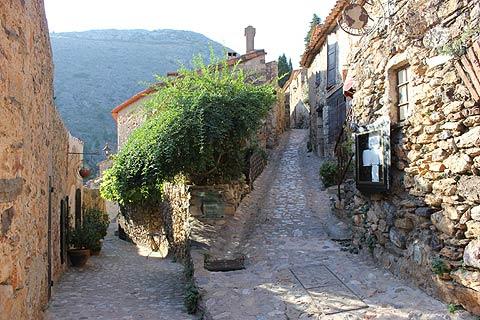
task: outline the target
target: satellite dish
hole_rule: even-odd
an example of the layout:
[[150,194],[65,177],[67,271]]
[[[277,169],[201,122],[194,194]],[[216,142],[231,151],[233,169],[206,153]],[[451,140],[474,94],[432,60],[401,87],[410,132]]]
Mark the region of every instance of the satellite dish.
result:
[[[353,1],[345,7],[338,22],[339,27],[347,33],[351,35],[357,36],[361,36],[369,33],[375,29],[378,24],[379,18],[372,18],[371,13],[369,12],[373,12],[373,5],[375,4],[366,1],[362,4],[359,4]],[[383,12],[383,6],[382,9]]]
[[354,4],[352,3],[347,6],[343,11],[342,16],[344,20],[346,25],[350,28],[358,30],[365,28],[368,23],[369,17],[368,13],[364,7],[358,4]]

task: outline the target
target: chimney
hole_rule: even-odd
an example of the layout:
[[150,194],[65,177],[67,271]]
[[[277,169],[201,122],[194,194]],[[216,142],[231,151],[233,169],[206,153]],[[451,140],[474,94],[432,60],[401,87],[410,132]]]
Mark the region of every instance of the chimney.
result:
[[247,26],[249,27],[245,28],[246,46],[246,53],[248,53],[254,51],[254,41],[256,29],[252,26]]

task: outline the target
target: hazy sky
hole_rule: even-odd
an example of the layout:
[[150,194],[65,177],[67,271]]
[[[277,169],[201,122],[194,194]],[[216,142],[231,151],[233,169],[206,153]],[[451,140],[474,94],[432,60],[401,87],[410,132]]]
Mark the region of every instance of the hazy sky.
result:
[[319,14],[322,18],[326,16],[336,0],[300,0],[296,1],[252,0],[231,1],[209,0],[98,0],[44,0],[50,32],[80,31],[94,29],[105,29],[109,28],[122,29],[171,29],[188,30],[198,32],[240,53],[245,53],[244,28],[248,25],[253,25],[256,29],[255,48],[267,50],[269,60],[275,60],[282,52],[291,57],[295,68],[304,49],[303,40],[313,13]]

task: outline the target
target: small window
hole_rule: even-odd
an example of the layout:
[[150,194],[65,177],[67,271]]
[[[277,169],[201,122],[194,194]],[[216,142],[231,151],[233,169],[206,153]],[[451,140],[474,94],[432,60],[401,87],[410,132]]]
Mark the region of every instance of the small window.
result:
[[410,75],[409,68],[408,67],[397,70],[397,97],[398,113],[399,121],[402,122],[406,119],[408,115],[409,97],[409,81]]
[[337,43],[333,43],[335,44],[328,45],[327,62],[327,89],[328,89],[336,85],[337,65]]

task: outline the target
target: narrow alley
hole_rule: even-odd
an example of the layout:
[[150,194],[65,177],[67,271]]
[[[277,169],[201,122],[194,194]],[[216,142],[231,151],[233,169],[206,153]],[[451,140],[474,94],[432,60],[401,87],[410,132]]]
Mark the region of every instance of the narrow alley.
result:
[[109,233],[105,240],[101,254],[97,257],[92,257],[86,267],[79,269],[71,268],[54,288],[53,297],[46,312],[46,319],[53,320],[96,319],[100,320],[119,319],[166,320],[175,319],[182,320],[195,319],[195,317],[188,315],[183,305],[183,268],[181,264],[172,262],[172,260],[156,257],[154,252],[140,250],[133,244],[121,240],[113,234],[115,224],[111,224]]
[[338,223],[330,213],[328,194],[321,187],[318,177],[318,162],[314,155],[306,153],[307,130],[293,130],[284,135],[284,140],[280,148],[277,161],[272,161],[258,180],[254,191],[242,205],[254,205],[254,199],[265,199],[245,247],[247,255],[245,270],[222,273],[203,271],[196,274],[199,285],[204,292],[207,319],[240,319],[244,320],[291,319],[450,319],[446,305],[401,281],[360,256],[342,251],[339,244],[330,240],[327,232]]

